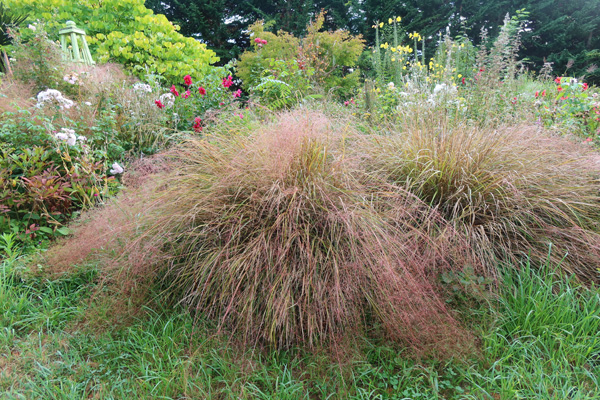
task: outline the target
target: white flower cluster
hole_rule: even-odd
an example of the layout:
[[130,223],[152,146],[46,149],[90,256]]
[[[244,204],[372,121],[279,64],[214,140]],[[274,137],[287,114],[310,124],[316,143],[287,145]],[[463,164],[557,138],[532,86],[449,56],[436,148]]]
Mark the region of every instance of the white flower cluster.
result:
[[166,94],[161,95],[159,99],[161,102],[165,107],[166,108],[172,108],[175,102],[175,96],[171,93],[164,93]]
[[112,168],[109,172],[113,175],[120,174],[124,172],[124,168],[121,166],[116,162],[114,164],[113,162]]
[[73,146],[74,145],[79,141],[80,142],[84,142],[88,139],[84,136],[78,136],[76,135],[74,129],[62,128],[60,132],[57,132],[54,136],[57,140],[61,140],[66,142],[69,146]]
[[137,82],[139,83],[135,83],[133,86],[134,91],[139,95],[142,95],[148,93],[152,93],[152,87],[148,84],[146,84],[141,82]]
[[452,85],[447,85],[444,83],[440,84],[436,84],[435,89],[434,87],[433,94],[434,96],[441,95],[455,95],[457,94],[457,90],[456,86]]
[[77,82],[80,86],[82,83],[79,79],[78,74],[73,72],[64,76],[63,79],[64,81],[73,85],[77,84]]
[[48,89],[37,94],[37,102],[36,107],[40,108],[45,106],[47,103],[54,104],[58,104],[61,109],[69,109],[75,105],[73,101],[68,99],[64,97],[60,91],[53,89]]

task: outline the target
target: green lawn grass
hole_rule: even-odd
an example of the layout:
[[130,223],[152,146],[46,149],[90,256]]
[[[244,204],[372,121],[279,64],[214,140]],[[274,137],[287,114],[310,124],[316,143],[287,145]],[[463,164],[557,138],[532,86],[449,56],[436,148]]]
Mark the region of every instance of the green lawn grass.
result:
[[339,362],[315,352],[299,350],[268,352],[231,344],[227,338],[216,334],[206,323],[194,323],[190,315],[180,310],[148,309],[132,323],[117,327],[97,329],[101,321],[89,322],[92,307],[97,307],[89,298],[99,276],[93,267],[81,268],[58,279],[50,280],[43,275],[26,270],[16,252],[2,262],[0,288],[0,399],[383,399],[600,399],[600,291],[596,288],[584,288],[571,279],[556,276],[549,266],[535,269],[529,265],[505,270],[499,295],[471,310],[469,320],[481,339],[481,354],[466,360],[415,360],[405,356],[400,349],[367,341],[347,360]]

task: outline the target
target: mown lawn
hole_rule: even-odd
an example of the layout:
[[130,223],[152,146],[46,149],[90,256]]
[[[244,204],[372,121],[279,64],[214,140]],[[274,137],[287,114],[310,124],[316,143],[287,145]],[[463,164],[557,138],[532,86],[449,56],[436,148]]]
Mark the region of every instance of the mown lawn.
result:
[[244,347],[217,333],[208,323],[196,322],[183,310],[147,309],[129,323],[110,326],[111,303],[103,301],[101,294],[91,292],[100,277],[93,267],[80,268],[58,279],[50,280],[38,271],[32,273],[16,255],[3,261],[0,288],[0,392],[3,399],[399,399],[600,399],[600,291],[596,288],[583,288],[573,280],[556,277],[548,265],[536,270],[525,264],[519,271],[505,268],[499,295],[467,311],[462,293],[455,297],[465,312],[464,318],[480,338],[480,353],[463,360],[415,360],[403,355],[402,350],[366,340],[351,353],[337,359],[326,356],[324,352],[309,352],[299,349],[277,352]]

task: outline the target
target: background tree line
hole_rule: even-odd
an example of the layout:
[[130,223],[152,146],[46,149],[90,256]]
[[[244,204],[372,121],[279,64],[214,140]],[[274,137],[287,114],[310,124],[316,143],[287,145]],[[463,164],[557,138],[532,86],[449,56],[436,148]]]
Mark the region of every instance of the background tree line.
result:
[[400,16],[407,32],[418,31],[429,43],[429,48],[437,42],[438,33],[448,27],[453,35],[465,33],[477,43],[482,28],[487,28],[489,37],[494,37],[506,14],[514,14],[516,10],[524,9],[529,12],[529,29],[523,33],[521,56],[526,59],[532,69],[539,69],[545,61],[552,62],[555,74],[581,75],[585,73],[590,81],[600,81],[600,70],[592,71],[595,65],[600,65],[600,0],[458,0],[450,2],[438,0],[146,0],[146,6],[158,13],[166,15],[169,20],[180,25],[182,34],[195,37],[204,42],[217,53],[223,62],[236,57],[249,45],[249,38],[245,33],[248,26],[259,18],[265,20],[267,27],[274,31],[281,29],[302,36],[309,21],[323,8],[328,12],[325,26],[330,29],[343,28],[355,34],[362,34],[370,45],[374,40],[374,31],[371,27],[375,21],[383,21],[393,16]]

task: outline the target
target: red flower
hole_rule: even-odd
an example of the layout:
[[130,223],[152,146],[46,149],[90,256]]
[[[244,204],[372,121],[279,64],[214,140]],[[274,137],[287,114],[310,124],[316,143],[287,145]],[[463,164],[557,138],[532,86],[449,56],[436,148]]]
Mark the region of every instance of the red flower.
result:
[[184,81],[185,85],[190,86],[192,85],[192,80],[190,75],[187,75],[184,77]]
[[588,85],[587,83],[583,83],[583,87],[582,85],[583,91],[584,91],[588,89]]
[[465,77],[463,77],[462,80],[462,84],[465,85],[466,84]]
[[206,95],[206,91],[205,88],[201,87],[199,87],[198,90],[199,94],[203,96]]
[[160,109],[163,109],[165,107],[160,100],[156,100],[155,102],[156,106]]
[[511,102],[512,104],[516,104],[517,102],[517,97],[514,97],[512,101]]
[[233,96],[234,98],[241,97],[241,89],[239,89],[233,93]]
[[546,95],[546,90],[543,90],[541,94],[544,98]]
[[180,95],[179,94],[177,90],[176,89],[175,85],[172,85],[171,89],[170,90],[172,94],[176,97]]
[[190,90],[186,90],[186,91],[182,96],[183,99],[187,99],[191,94]]
[[535,98],[538,98],[539,96],[539,91],[536,91],[535,94]]
[[557,77],[554,81],[555,83],[560,84],[561,82],[561,77]]
[[226,104],[224,102],[220,102],[219,105],[222,106]]
[[202,129],[201,123],[202,119],[200,117],[196,117],[194,120],[193,129],[195,132],[199,132],[203,130]]
[[568,99],[568,96],[562,96],[560,99],[560,100],[564,100]]
[[349,101],[345,101],[344,104],[344,106],[348,106],[349,105]]
[[563,90],[564,89],[560,86],[559,85],[557,89],[559,92]]
[[228,88],[231,86],[232,86],[233,83],[231,75],[227,76],[229,77],[223,79],[222,82],[223,87]]

